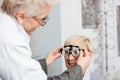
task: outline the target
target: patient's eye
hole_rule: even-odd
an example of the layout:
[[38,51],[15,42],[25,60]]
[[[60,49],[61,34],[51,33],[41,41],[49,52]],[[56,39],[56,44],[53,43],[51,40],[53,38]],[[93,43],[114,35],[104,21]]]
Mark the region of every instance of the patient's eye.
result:
[[76,55],[77,54],[77,50],[73,50],[72,52]]

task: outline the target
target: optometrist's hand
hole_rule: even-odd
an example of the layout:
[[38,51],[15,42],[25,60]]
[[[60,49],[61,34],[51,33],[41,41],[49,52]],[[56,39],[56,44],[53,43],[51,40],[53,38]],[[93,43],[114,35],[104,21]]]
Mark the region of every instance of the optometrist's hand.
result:
[[46,55],[46,60],[47,66],[49,66],[57,59],[61,56],[61,54],[60,49],[63,47],[57,47],[57,48],[48,53],[47,57]]
[[91,61],[93,53],[92,55],[92,52],[88,52],[88,50],[84,50],[84,53],[81,49],[80,56],[78,57],[77,64],[81,66],[82,70],[82,74],[84,77],[85,72],[89,65]]

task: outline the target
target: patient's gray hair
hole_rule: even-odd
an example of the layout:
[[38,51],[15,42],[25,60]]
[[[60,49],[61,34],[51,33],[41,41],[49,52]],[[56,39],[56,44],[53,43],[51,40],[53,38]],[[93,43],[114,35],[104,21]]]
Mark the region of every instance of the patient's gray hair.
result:
[[64,44],[65,45],[75,45],[76,46],[77,45],[82,46],[86,46],[89,51],[93,52],[93,43],[91,39],[85,36],[81,35],[73,35],[69,37],[68,37]]
[[47,5],[51,6],[57,2],[57,0],[3,0],[3,2],[1,6],[2,11],[6,13],[11,16],[15,17],[17,12],[19,11],[23,11],[24,12],[26,17],[36,16],[39,12],[41,8],[45,6],[46,5]]

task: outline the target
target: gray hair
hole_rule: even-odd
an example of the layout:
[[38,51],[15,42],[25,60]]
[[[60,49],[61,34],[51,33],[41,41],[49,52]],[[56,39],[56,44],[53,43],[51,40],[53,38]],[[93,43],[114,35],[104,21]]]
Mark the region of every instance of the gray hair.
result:
[[50,5],[51,6],[55,3],[56,3],[57,0],[3,0],[3,2],[1,6],[2,11],[6,13],[11,16],[15,17],[17,12],[20,11],[24,11],[26,17],[36,16],[39,12],[41,8],[45,6],[46,5]]
[[73,45],[77,46],[75,45],[79,46],[83,46],[87,47],[88,50],[92,52],[93,50],[93,43],[90,38],[86,37],[87,36],[77,35],[72,35],[74,36],[70,36],[65,42],[64,45]]

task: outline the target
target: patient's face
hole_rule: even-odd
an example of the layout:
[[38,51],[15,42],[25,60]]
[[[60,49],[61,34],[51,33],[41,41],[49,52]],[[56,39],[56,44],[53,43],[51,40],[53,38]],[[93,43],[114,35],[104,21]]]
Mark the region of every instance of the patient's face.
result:
[[68,54],[70,55],[65,56],[65,63],[67,68],[70,68],[76,65],[77,65],[77,58],[75,58],[72,54]]
[[[77,61],[78,57],[75,57],[71,54],[64,56],[65,62],[67,68],[70,68],[77,65]],[[82,46],[78,46],[81,48],[79,49],[85,49],[87,47]],[[77,46],[79,45],[75,45],[73,46]]]

